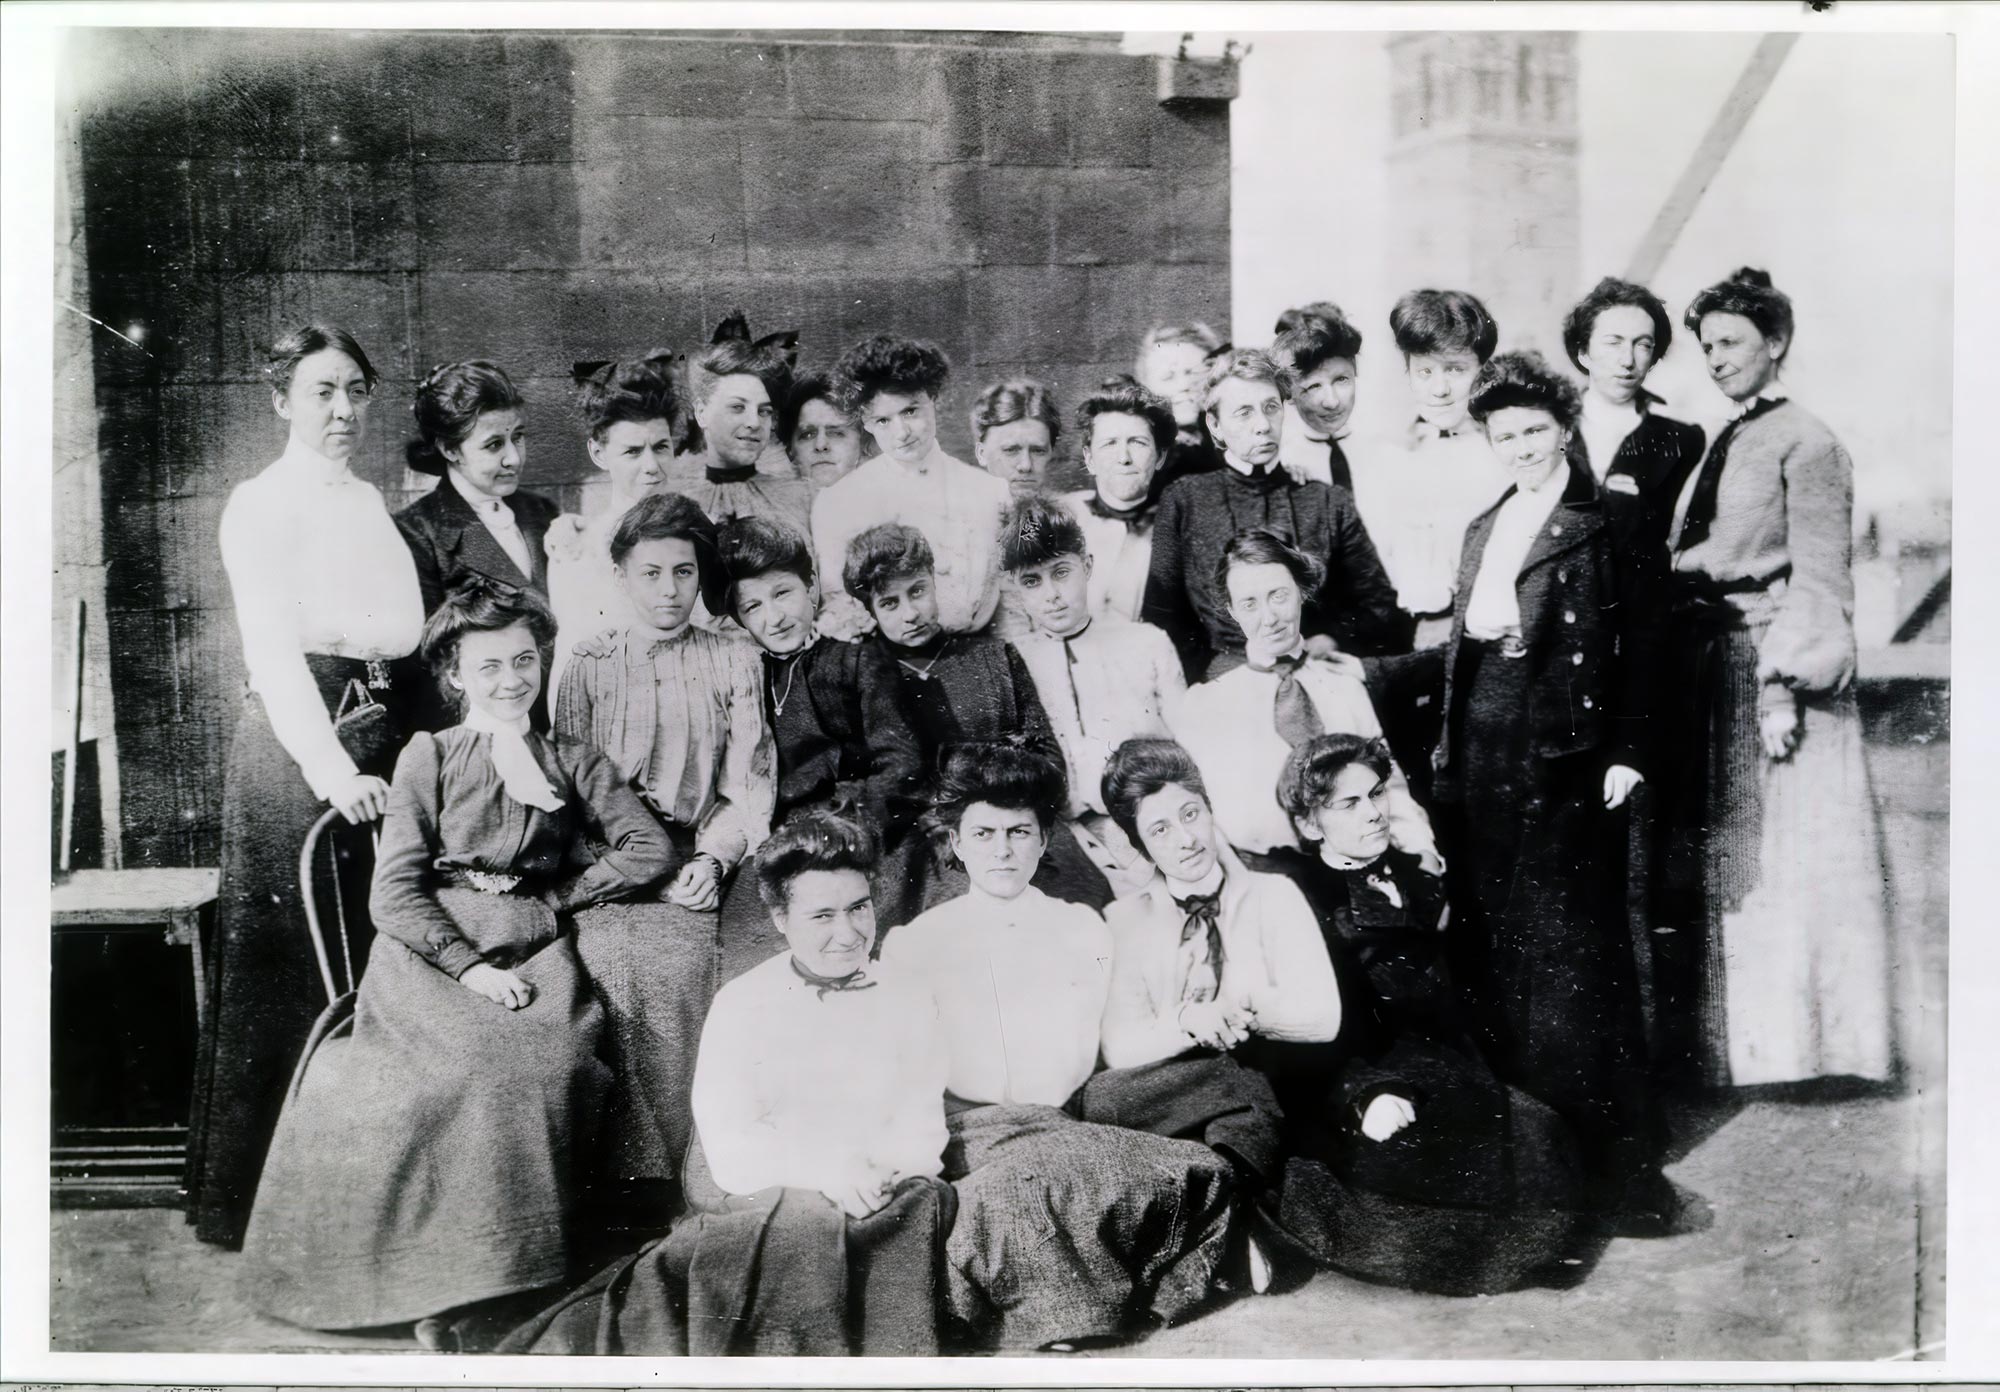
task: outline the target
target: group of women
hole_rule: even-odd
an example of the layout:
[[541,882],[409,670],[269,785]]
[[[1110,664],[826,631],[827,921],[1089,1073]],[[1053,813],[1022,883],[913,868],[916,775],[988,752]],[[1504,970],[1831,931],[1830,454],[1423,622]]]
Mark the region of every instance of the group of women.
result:
[[[395,517],[350,467],[377,382],[366,352],[341,328],[308,325],[276,344],[269,369],[286,451],[230,498],[220,537],[244,639],[249,691],[230,763],[214,1001],[198,1072],[189,1215],[203,1240],[240,1246],[257,1307],[313,1328],[415,1325],[432,1347],[615,1352],[924,1352],[963,1347],[1081,1347],[1330,1270],[1454,1295],[1573,1280],[1605,1238],[1677,1231],[1657,1106],[1661,1085],[1891,1077],[1886,919],[1852,683],[1849,456],[1779,385],[1795,327],[1787,297],[1748,269],[1700,293],[1683,317],[1738,416],[1711,444],[1643,390],[1674,324],[1644,287],[1606,279],[1568,314],[1561,340],[1584,385],[1500,339],[1485,306],[1463,291],[1413,291],[1390,317],[1415,418],[1393,441],[1350,439],[1361,333],[1329,302],[1288,311],[1269,350],[1229,348],[1198,324],[1155,330],[1136,367],[1076,403],[1085,491],[1047,491],[1064,419],[1044,384],[999,382],[972,409],[976,464],[953,459],[936,439],[949,362],[932,344],[882,335],[849,348],[823,377],[795,375],[788,336],[754,341],[739,314],[699,353],[578,366],[578,402],[604,505],[578,517],[529,492],[523,397],[491,362],[445,364],[418,383],[409,464],[441,481]],[[299,843],[328,805],[378,833],[325,871],[373,923],[356,989],[324,1002],[301,921]],[[1699,947],[1642,959],[1656,937]]]

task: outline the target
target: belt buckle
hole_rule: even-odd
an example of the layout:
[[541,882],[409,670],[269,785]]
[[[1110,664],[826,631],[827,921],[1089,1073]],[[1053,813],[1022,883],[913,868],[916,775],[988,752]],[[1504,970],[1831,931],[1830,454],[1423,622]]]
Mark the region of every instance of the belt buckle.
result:
[[367,659],[366,663],[367,673],[367,687],[372,690],[390,690],[392,685],[389,667],[386,661],[378,659]]
[[1526,655],[1528,649],[1523,639],[1515,635],[1506,635],[1500,642],[1500,652],[1503,657],[1509,659],[1520,659]]
[[467,869],[461,872],[474,888],[483,893],[494,895],[510,894],[522,881],[522,877],[518,875]]

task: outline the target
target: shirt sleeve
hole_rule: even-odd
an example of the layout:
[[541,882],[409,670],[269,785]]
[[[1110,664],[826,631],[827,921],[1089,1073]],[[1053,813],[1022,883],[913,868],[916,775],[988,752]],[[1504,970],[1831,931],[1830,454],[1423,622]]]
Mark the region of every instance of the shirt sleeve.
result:
[[358,770],[334,731],[332,717],[306,662],[289,585],[282,582],[287,570],[286,529],[264,514],[260,495],[239,489],[226,504],[220,524],[220,546],[241,633],[249,685],[261,700],[277,740],[297,765],[316,797],[325,800]]
[[752,1063],[759,1045],[752,1012],[744,1008],[748,1002],[726,989],[709,1011],[701,1034],[692,1086],[692,1111],[697,1133],[714,1182],[726,1192],[745,1196],[782,1182],[786,1156],[781,1153],[784,1139],[775,1121],[771,1101],[758,1090],[759,1071]]
[[594,744],[592,693],[590,683],[593,668],[590,659],[570,661],[564,666],[557,694],[553,722],[554,730],[565,738],[587,744]]
[[867,808],[884,834],[904,828],[917,818],[924,767],[922,751],[892,657],[877,644],[854,644],[841,648],[843,661],[853,662],[862,727],[860,734],[867,748],[867,772],[862,779],[841,784],[839,790],[845,797]]
[[1322,591],[1321,608],[1329,632],[1345,650],[1361,655],[1408,650],[1412,627],[1398,606],[1396,592],[1354,503],[1345,490],[1335,490],[1329,504],[1327,566],[1328,580]]
[[553,890],[553,907],[568,912],[628,894],[661,878],[672,866],[672,853],[662,828],[635,793],[619,777],[607,756],[593,747],[583,746],[570,771],[589,844],[599,848],[592,863],[563,880]]
[[[443,599],[445,591],[444,575],[432,540],[412,506],[395,516],[394,521],[413,559],[418,579],[424,613],[428,616],[436,611]],[[451,487],[448,482],[441,480],[438,487]]]
[[719,665],[729,686],[728,721],[715,801],[704,815],[695,837],[698,850],[715,856],[726,872],[735,868],[769,836],[776,798],[774,741],[763,713],[762,673],[753,645],[729,640],[722,647]]
[[1114,904],[1114,911],[1138,921],[1121,922],[1112,928],[1113,956],[1111,975],[1101,1029],[1101,1048],[1104,1064],[1110,1068],[1134,1067],[1173,1057],[1193,1046],[1193,1041],[1178,1024],[1178,1001],[1156,1000],[1148,986],[1145,969],[1151,925],[1142,918],[1151,903],[1151,894]]
[[436,740],[422,732],[412,738],[398,759],[378,847],[368,910],[376,930],[403,943],[434,967],[455,979],[483,959],[436,900],[434,863],[439,850],[440,764]]
[[1288,879],[1273,877],[1261,887],[1259,934],[1265,977],[1250,1001],[1257,1013],[1256,1033],[1281,1041],[1320,1042],[1333,1040],[1340,1030],[1341,1010],[1338,982],[1317,922],[1301,891]]
[[1153,681],[1163,719],[1169,727],[1173,727],[1188,691],[1187,677],[1170,640],[1164,633],[1147,625],[1150,631],[1147,641],[1153,673]]
[[1001,642],[1001,647],[1014,695],[1014,703],[1019,720],[1019,732],[1039,743],[1067,765],[1067,757],[1041,698],[1032,674],[1018,651],[1011,642]]
[[1184,676],[1190,681],[1200,679],[1208,657],[1205,629],[1187,593],[1181,519],[1184,490],[1172,487],[1160,502],[1153,531],[1148,576],[1141,608],[1141,619],[1163,630],[1181,658]]
[[937,1176],[942,1168],[942,1153],[949,1138],[942,1108],[948,1074],[946,1049],[934,1002],[927,990],[911,989],[912,1004],[901,1055],[901,1072],[873,1158],[891,1173],[902,1177]]
[[1760,645],[1758,671],[1761,679],[1807,692],[1840,691],[1853,680],[1856,660],[1853,630],[1852,515],[1852,462],[1844,447],[1823,429],[1789,447],[1781,463],[1789,575],[1781,601]]

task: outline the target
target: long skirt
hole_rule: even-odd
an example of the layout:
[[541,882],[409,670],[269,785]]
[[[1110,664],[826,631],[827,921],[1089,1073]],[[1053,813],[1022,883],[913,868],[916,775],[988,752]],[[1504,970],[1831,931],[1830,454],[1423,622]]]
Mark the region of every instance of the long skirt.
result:
[[[259,697],[246,694],[224,775],[221,877],[207,987],[210,1007],[198,1046],[186,1171],[187,1217],[201,1240],[232,1248],[240,1244],[266,1154],[294,1069],[327,999],[308,934],[299,883],[299,855],[309,829],[327,809],[279,742]],[[322,923],[330,928],[344,907],[358,975],[373,935],[365,914],[372,863],[364,831],[332,836],[339,865],[337,898],[333,856],[315,857],[315,887]],[[349,678],[368,674],[365,662],[312,655],[306,659],[332,712]],[[372,692],[398,722],[417,679],[404,663],[392,664],[393,689]],[[397,751],[393,747],[361,771],[389,778]]]
[[[496,1353],[926,1357],[941,1351],[943,1246],[957,1207],[953,1188],[939,1179],[911,1178],[898,1185],[885,1208],[865,1218],[853,1219],[816,1191],[774,1187],[749,1196],[726,1195],[714,1186],[696,1145],[689,1158],[687,1189],[693,1209],[667,1236],[610,1265],[497,1342]],[[486,1347],[475,1338],[462,1345],[470,1350]]]
[[[605,1112],[599,1178],[618,1190],[636,1185],[670,1190],[676,1185],[692,1134],[691,1091],[696,1055],[708,1008],[717,989],[719,912],[698,913],[666,902],[666,888],[694,849],[690,834],[670,829],[677,862],[647,899],[597,905],[575,915],[575,946],[586,980],[602,1003],[607,1024],[604,1054],[615,1079]],[[724,896],[754,890],[740,871],[728,884]],[[662,1227],[668,1214],[656,1215]]]
[[[390,1325],[560,1282],[569,1272],[571,1211],[610,1075],[596,1055],[603,1015],[584,984],[570,941],[565,935],[540,945],[509,968],[536,988],[533,1002],[517,1012],[498,1005],[443,974],[398,941],[379,940],[362,984],[323,1015],[287,1099],[244,1244],[243,1291],[259,1311],[309,1328],[340,1329]],[[474,943],[493,956],[495,940],[532,942],[539,903],[446,888],[438,901]]]
[[1699,743],[1677,762],[1700,777],[1701,946],[1698,991],[1705,1077],[1712,1083],[1742,1086],[1836,1076],[1888,1080],[1895,1069],[1885,865],[1878,811],[1865,762],[1860,716],[1852,690],[1801,700],[1802,736],[1789,759],[1774,762],[1763,752],[1758,717],[1757,631],[1738,628],[1708,635],[1693,723]]
[[1602,807],[1602,759],[1590,753],[1550,759],[1534,755],[1525,722],[1530,666],[1481,643],[1462,645],[1452,739],[1461,794],[1451,807],[1452,968],[1484,1055],[1498,1077],[1553,1107],[1573,1127],[1602,1205],[1613,1208],[1657,1181],[1658,1127],[1650,1093],[1632,945],[1623,905],[1624,819]]
[[947,1243],[949,1303],[953,1315],[984,1346],[1014,1350],[1039,1348],[1052,1342],[1115,1336],[1146,1320],[1172,1324],[1204,1305],[1225,1262],[1232,1222],[1229,1164],[1203,1144],[1079,1121],[1053,1107],[1019,1104],[967,1105],[949,1098],[945,1176],[958,1192],[959,1214]]

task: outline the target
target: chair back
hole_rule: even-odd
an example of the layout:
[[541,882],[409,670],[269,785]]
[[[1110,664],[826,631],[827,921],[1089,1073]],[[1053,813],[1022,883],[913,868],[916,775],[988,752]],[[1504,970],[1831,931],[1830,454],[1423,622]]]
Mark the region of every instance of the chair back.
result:
[[[352,942],[353,928],[349,914],[365,914],[365,903],[350,911],[349,897],[343,887],[339,851],[328,832],[345,820],[337,809],[330,808],[317,819],[305,838],[299,857],[299,886],[307,930],[328,1004],[356,987]],[[322,923],[314,873],[314,861],[323,840],[327,844],[334,914],[331,924]],[[371,834],[369,846],[371,859],[376,846],[376,837]]]

